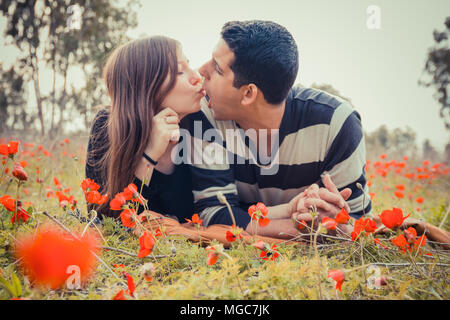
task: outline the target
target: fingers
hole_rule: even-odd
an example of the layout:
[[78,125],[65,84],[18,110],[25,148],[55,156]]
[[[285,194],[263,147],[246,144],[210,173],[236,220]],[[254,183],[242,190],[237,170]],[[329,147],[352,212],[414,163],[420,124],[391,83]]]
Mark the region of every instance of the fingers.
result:
[[171,142],[178,142],[180,138],[180,133],[179,129],[175,129],[174,131],[173,129],[170,139]]
[[319,197],[323,200],[339,208],[343,208],[348,212],[350,212],[350,208],[348,204],[340,194],[331,193],[331,192],[324,188],[319,189]]
[[337,188],[334,183],[333,183],[329,174],[325,174],[322,180],[326,189],[333,193],[334,193],[338,194],[339,192]]
[[319,198],[319,192],[318,194],[319,188],[320,187],[316,184],[313,184],[307,188],[304,192],[304,195],[307,197]]
[[312,221],[312,215],[309,213],[301,213],[297,214],[294,218],[298,221],[303,221],[307,222],[307,223]]
[[169,116],[176,116],[178,119],[178,114],[172,109],[168,107],[165,108],[160,111],[160,112],[155,115],[155,117],[159,117],[163,118]]
[[346,200],[351,196],[352,192],[350,188],[347,188],[341,191],[340,192],[341,195],[344,200]]
[[168,124],[178,124],[179,122],[179,117],[177,116],[173,116],[174,115],[170,116],[166,116],[165,118],[165,122]]
[[309,198],[304,200],[304,206],[307,208],[315,208],[318,212],[321,208],[324,212],[330,213],[330,215],[336,215],[340,210],[340,208],[325,201],[321,199],[317,198]]

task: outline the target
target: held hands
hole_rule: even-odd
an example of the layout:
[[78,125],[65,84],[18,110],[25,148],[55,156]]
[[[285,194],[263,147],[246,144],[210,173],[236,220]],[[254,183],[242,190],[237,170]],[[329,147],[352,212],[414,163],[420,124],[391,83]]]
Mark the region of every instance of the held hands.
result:
[[179,118],[177,113],[173,110],[169,108],[165,108],[153,117],[152,122],[152,128],[149,143],[145,151],[153,160],[158,161],[164,153],[168,147],[169,143],[177,143],[180,137],[179,124]]
[[289,203],[288,209],[291,217],[298,221],[310,222],[312,219],[310,212],[314,207],[318,214],[318,219],[320,222],[324,216],[335,218],[338,212],[343,208],[348,212],[350,212],[350,208],[346,201],[352,193],[350,188],[347,188],[339,192],[337,188],[330,178],[329,174],[326,174],[323,178],[323,183],[326,188],[319,188],[318,184],[313,184],[304,191],[291,200]]

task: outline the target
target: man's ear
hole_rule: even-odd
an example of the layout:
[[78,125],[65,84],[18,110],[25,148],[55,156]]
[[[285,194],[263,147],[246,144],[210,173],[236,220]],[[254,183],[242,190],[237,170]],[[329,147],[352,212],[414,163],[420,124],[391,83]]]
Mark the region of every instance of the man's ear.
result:
[[251,83],[250,84],[242,86],[241,88],[242,94],[241,104],[245,106],[248,106],[252,104],[256,101],[258,93],[258,88],[255,84]]

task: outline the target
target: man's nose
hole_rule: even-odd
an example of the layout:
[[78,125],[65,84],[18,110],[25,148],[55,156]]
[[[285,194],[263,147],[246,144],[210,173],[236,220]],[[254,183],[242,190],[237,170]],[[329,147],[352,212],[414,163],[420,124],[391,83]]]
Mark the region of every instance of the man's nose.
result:
[[210,80],[209,79],[209,74],[207,72],[207,63],[206,63],[200,67],[198,71],[199,71],[200,75],[206,79]]

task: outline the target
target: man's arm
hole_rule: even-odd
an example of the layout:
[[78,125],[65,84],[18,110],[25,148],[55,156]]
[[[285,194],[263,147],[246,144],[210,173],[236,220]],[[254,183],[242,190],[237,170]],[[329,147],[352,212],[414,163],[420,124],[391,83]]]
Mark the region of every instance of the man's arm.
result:
[[[361,122],[359,114],[353,109],[349,103],[343,102],[335,111],[330,124],[330,134],[328,150],[323,163],[322,178],[328,173],[339,191],[349,188],[351,190],[351,194],[347,201],[350,208],[349,214],[355,218],[361,217],[363,213],[368,214],[371,210],[371,202],[368,194],[369,190],[366,184],[365,171],[366,157],[365,144]],[[362,189],[357,186],[361,185]]]

